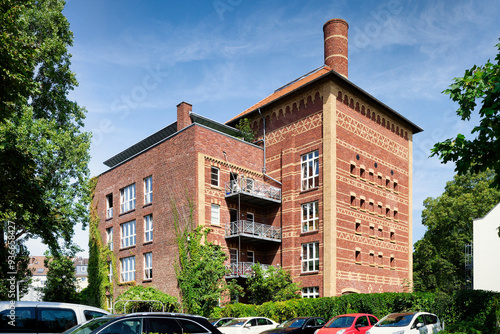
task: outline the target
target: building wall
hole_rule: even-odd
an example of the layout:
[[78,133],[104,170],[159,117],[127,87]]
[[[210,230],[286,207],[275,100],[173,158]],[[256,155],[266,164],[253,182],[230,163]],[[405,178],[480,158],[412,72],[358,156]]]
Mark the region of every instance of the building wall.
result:
[[500,282],[498,278],[500,274],[500,267],[495,265],[498,261],[498,254],[500,254],[500,239],[498,236],[498,228],[500,225],[500,205],[497,204],[489,213],[482,218],[473,220],[473,286],[475,290],[486,290],[500,292]]

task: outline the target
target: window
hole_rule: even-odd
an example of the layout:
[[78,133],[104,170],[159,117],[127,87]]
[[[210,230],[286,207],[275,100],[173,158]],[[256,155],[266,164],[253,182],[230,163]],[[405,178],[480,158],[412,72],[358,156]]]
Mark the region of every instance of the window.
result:
[[355,328],[362,327],[366,327],[370,325],[366,316],[361,316],[356,320],[355,327]]
[[253,223],[255,221],[254,219],[254,215],[253,213],[247,212],[246,220],[249,222]]
[[374,171],[373,169],[369,169],[369,182],[374,183]]
[[[157,317],[159,318],[147,317],[146,320],[148,324],[148,331],[142,330],[147,334],[158,333],[179,334],[184,332],[177,320],[173,318],[163,318]],[[199,333],[196,331],[192,331],[190,330],[186,333]],[[207,332],[206,330],[203,332]]]
[[110,250],[113,250],[113,227],[111,227],[106,229],[107,245]]
[[369,199],[369,205],[368,210],[370,213],[374,213],[374,201],[373,199]]
[[129,211],[135,209],[136,201],[136,195],[135,184],[132,184],[120,190],[121,209],[121,213]]
[[255,263],[255,256],[253,251],[247,251],[247,262],[252,263],[252,264]]
[[144,242],[149,242],[153,241],[153,219],[152,214],[151,214],[144,217]]
[[217,187],[219,187],[219,168],[212,166],[211,169],[211,185]]
[[306,287],[302,289],[302,298],[319,298],[319,287]]
[[319,210],[318,206],[318,201],[313,202],[307,203],[302,205],[302,231],[305,232],[313,231],[318,229],[318,224],[319,218],[318,214]]
[[131,256],[131,257],[122,258],[120,261],[121,265],[121,281],[124,282],[135,281],[135,256]]
[[370,266],[375,266],[375,262],[374,251],[370,251]]
[[379,267],[383,267],[383,254],[379,253],[378,256],[378,265]]
[[153,197],[152,177],[153,176],[150,176],[144,179],[144,203],[145,205],[151,203],[152,203]]
[[395,261],[394,256],[391,255],[390,260],[390,268],[393,269],[395,268]]
[[398,182],[397,180],[393,180],[393,190],[396,192],[398,192]]
[[369,237],[374,238],[375,238],[375,231],[374,226],[371,222],[369,228],[370,230]]
[[357,263],[361,263],[361,251],[357,249],[355,251],[355,262]]
[[355,223],[355,233],[358,234],[362,234],[361,227],[361,221],[357,220]]
[[113,194],[110,194],[106,195],[106,218],[112,218],[113,216]]
[[395,242],[395,233],[394,231],[390,231],[390,240],[391,242]]
[[316,151],[306,154],[301,157],[301,162],[302,178],[301,176],[302,185],[301,189],[306,190],[314,188],[319,186],[319,151]]
[[366,166],[362,165],[360,167],[360,177],[361,179],[365,179],[365,167]]
[[152,269],[153,271],[152,262],[152,253],[150,252],[144,254],[144,278],[145,280],[152,279]]
[[350,197],[350,205],[351,207],[355,207],[356,205],[356,194],[351,192]]
[[396,208],[394,208],[394,219],[397,220],[398,220],[399,216],[398,215],[398,209]]
[[113,280],[113,265],[112,261],[109,261],[108,264],[109,271],[108,276],[109,282],[112,282]]
[[383,174],[379,173],[377,175],[377,185],[382,186],[383,184],[382,175]]
[[378,228],[378,238],[382,240],[383,240],[383,228],[384,227],[380,226]]
[[319,270],[319,242],[315,242],[302,245],[302,272],[313,272]]
[[[0,312],[0,319],[2,320],[0,326],[2,332],[21,333],[37,333],[36,307],[22,307],[16,306],[13,314],[11,315],[11,311],[8,307]],[[13,327],[8,323],[13,320],[14,320]],[[14,316],[12,320],[12,315]]]
[[389,190],[390,186],[390,178],[388,177],[386,177],[386,181],[385,184],[386,188],[388,188]]
[[360,208],[361,210],[365,210],[366,208],[365,202],[367,201],[365,199],[362,195],[360,198]]
[[121,248],[123,248],[133,246],[136,244],[136,224],[135,220],[122,224],[121,225]]
[[[55,308],[47,308],[37,307],[38,329],[37,333],[60,333],[78,324],[77,320],[77,316],[74,310],[69,309]],[[17,308],[16,313],[17,315]],[[17,333],[17,327],[16,330]]]
[[350,174],[353,175],[355,174],[356,168],[356,163],[351,161],[350,164]]
[[390,206],[386,206],[385,215],[387,218],[390,218],[391,214],[390,213]]
[[212,203],[211,206],[211,224],[216,225],[220,225],[220,206]]

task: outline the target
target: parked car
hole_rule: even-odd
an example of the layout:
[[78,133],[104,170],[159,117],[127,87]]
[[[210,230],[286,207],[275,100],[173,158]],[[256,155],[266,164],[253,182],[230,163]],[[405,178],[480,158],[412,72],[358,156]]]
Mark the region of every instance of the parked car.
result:
[[365,334],[378,320],[375,316],[371,314],[359,313],[350,314],[338,315],[334,317],[328,321],[323,328],[317,330],[315,334]]
[[406,313],[393,313],[388,315],[383,318],[368,331],[367,334],[374,334],[397,333],[401,334],[420,333],[436,333],[442,331],[443,327],[441,322],[437,316],[433,314],[425,312],[408,312]]
[[313,334],[318,329],[322,327],[326,324],[326,319],[319,317],[297,317],[286,321],[276,327],[276,328],[264,331],[262,334]]
[[195,333],[202,334],[222,334],[205,318],[200,316],[172,313],[150,312],[134,313],[123,315],[109,315],[94,319],[68,330],[63,334],[146,334],[151,334],[155,333],[170,334]]
[[95,307],[83,305],[67,303],[45,302],[29,302],[20,301],[16,302],[2,301],[0,304],[0,333],[60,333],[76,325],[91,319],[109,314],[109,312]]
[[209,319],[209,322],[216,328],[224,325],[233,319],[235,319],[232,317],[223,317],[221,318]]
[[272,320],[264,317],[245,317],[243,318],[236,318],[225,324],[224,326],[218,327],[219,331],[225,334],[258,334],[269,329],[277,328],[278,324]]

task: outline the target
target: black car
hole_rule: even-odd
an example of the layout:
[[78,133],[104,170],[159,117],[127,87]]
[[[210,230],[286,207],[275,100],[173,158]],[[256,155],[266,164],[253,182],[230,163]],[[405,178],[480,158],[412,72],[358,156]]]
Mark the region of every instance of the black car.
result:
[[326,320],[320,317],[298,317],[296,318],[290,319],[280,324],[277,328],[265,331],[260,334],[313,334],[317,329],[321,328],[326,324]]
[[135,313],[123,315],[109,315],[99,318],[93,319],[64,332],[64,334],[142,334],[158,333],[159,334],[181,334],[186,333],[209,334],[221,334],[221,332],[217,329],[204,317],[184,314],[151,312]]

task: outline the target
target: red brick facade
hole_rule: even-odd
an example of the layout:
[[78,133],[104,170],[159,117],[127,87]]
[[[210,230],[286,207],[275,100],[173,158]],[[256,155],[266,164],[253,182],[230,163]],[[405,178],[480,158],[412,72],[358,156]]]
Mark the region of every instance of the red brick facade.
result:
[[[334,70],[326,66],[286,86],[229,121],[227,125],[234,127],[240,118],[248,118],[259,141],[251,144],[236,138],[218,125],[211,125],[191,113],[191,105],[182,102],[178,107],[178,130],[132,155],[133,147],[114,163],[110,170],[100,175],[95,195],[103,241],[107,238],[107,229],[113,227],[113,248],[118,260],[135,256],[135,284],[152,285],[174,296],[178,295],[173,265],[178,258],[170,203],[173,199],[179,207],[185,209],[187,198],[195,202],[195,223],[211,227],[210,240],[222,246],[231,258],[226,262],[233,272],[227,279],[237,278],[243,281],[249,273],[244,265],[251,262],[280,266],[291,271],[293,279],[299,283],[305,296],[329,296],[356,292],[360,293],[394,291],[402,291],[412,276],[411,250],[412,136],[421,129],[347,80],[347,58]],[[120,214],[120,190],[131,184],[136,184],[136,204],[133,210]],[[133,246],[121,248],[121,224],[136,220],[136,240]],[[336,19],[341,28],[325,24],[325,60],[328,64],[331,59],[326,40],[339,29],[344,32],[347,42],[347,23]],[[145,242],[144,217],[151,214],[153,218],[153,240]],[[153,279],[145,279],[144,253],[152,253]],[[152,176],[153,202],[145,204],[144,179]],[[111,194],[113,198],[113,217],[105,219],[107,210],[106,196]],[[128,282],[116,284],[115,295],[128,287]],[[255,228],[268,232],[242,231],[242,226]],[[117,271],[120,278],[123,269],[117,260]],[[229,183],[236,179],[244,183]],[[279,195],[269,195],[278,189]]]

